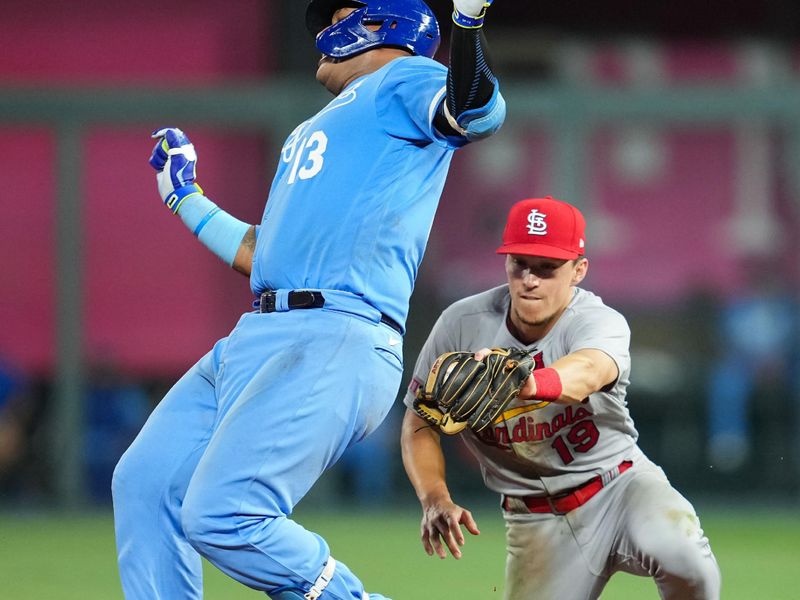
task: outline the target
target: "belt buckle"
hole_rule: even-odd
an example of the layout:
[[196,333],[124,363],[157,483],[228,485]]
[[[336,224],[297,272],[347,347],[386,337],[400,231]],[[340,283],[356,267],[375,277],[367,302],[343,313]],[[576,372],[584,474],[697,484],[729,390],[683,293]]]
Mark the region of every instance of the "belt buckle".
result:
[[275,312],[276,308],[276,292],[273,290],[269,290],[264,292],[260,296],[259,307],[261,313],[266,313]]

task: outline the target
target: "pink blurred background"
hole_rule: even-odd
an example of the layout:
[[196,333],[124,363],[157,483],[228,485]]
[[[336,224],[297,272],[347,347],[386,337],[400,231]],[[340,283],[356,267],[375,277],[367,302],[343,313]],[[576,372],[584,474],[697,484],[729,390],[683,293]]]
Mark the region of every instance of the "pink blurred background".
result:
[[[700,293],[728,296],[747,288],[746,262],[753,257],[774,264],[793,285],[798,280],[793,241],[798,236],[798,205],[778,167],[783,141],[775,131],[752,123],[741,127],[603,127],[590,140],[585,212],[589,219],[590,286],[612,304],[668,306]],[[167,123],[143,123],[135,125],[93,127],[84,139],[84,338],[88,362],[108,355],[129,371],[163,376],[182,371],[230,329],[251,300],[246,280],[209,255],[160,204],[147,158],[151,149],[150,130]],[[279,25],[261,0],[170,2],[144,0],[135,4],[89,0],[79,4],[13,0],[2,3],[0,77],[6,85],[145,86],[164,89],[269,80],[280,62]],[[54,135],[47,127],[5,123],[0,114],[0,206],[3,216],[0,243],[0,351],[26,371],[47,374],[54,366],[55,212]],[[440,209],[419,284],[442,303],[502,282],[502,260],[494,255],[506,210],[516,199],[559,193],[554,188],[553,140],[545,128],[508,127],[495,139],[457,155]],[[634,47],[601,41],[585,46],[579,59],[561,61],[561,77],[606,86],[669,85],[758,81],[752,63],[759,55],[723,40],[700,42],[664,41]],[[272,156],[283,141],[193,125],[189,132],[200,153],[199,177],[208,194],[236,216],[254,223],[260,219],[271,177]],[[306,33],[294,24],[291,36]]]

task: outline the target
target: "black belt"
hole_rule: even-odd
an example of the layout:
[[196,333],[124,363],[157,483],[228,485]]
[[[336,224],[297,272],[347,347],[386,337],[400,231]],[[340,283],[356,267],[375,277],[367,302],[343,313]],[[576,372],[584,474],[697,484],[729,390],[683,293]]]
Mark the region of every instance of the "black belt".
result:
[[[294,290],[288,292],[287,305],[289,309],[303,309],[320,308],[324,306],[325,302],[323,294],[319,291],[307,290]],[[260,294],[257,306],[261,313],[270,313],[276,311],[276,296],[277,294],[275,290],[268,290]],[[402,330],[399,324],[393,319],[385,314],[381,313],[380,321],[390,327],[398,333],[402,335]]]

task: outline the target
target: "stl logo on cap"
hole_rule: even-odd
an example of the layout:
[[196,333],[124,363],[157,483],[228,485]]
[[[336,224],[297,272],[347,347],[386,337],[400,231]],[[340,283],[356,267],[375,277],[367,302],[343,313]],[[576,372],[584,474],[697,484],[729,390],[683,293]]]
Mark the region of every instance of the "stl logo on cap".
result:
[[499,254],[514,254],[572,260],[584,255],[585,251],[585,219],[576,207],[547,195],[543,198],[529,198],[515,203],[510,209],[502,238],[503,244],[495,251]]
[[547,215],[538,211],[539,210],[533,208],[527,218],[528,226],[528,233],[531,235],[547,235],[547,224],[544,219]]

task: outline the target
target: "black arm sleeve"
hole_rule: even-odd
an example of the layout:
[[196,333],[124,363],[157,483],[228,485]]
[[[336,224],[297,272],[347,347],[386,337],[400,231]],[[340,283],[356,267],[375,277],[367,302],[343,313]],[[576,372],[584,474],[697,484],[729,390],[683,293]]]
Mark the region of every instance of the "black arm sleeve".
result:
[[[447,80],[447,95],[445,100],[450,115],[456,119],[466,111],[484,106],[492,98],[497,81],[492,69],[485,36],[482,28],[468,29],[453,25],[450,48],[450,62]],[[444,103],[439,108],[434,119],[434,124],[441,133],[450,134],[457,134],[448,121],[444,113]]]

